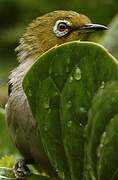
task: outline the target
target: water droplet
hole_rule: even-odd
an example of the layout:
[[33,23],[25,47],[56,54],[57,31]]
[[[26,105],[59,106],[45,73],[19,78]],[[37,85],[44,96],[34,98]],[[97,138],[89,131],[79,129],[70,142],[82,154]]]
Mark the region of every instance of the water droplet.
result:
[[44,130],[45,131],[49,130],[48,129],[45,125]]
[[66,105],[67,109],[71,108],[72,104],[71,100],[70,102],[69,100]]
[[50,107],[49,102],[50,104],[49,99],[45,99],[43,104],[45,109],[48,109]]
[[102,147],[104,146],[102,142],[100,145],[100,148],[104,148]]
[[60,171],[58,171],[58,174],[61,179],[65,179],[65,175],[64,172]]
[[58,92],[54,92],[53,97],[54,95],[54,97],[58,95]]
[[52,73],[52,67],[49,67],[49,75],[53,74]]
[[54,75],[57,76],[58,76],[57,72],[56,71]]
[[63,171],[56,169],[56,171],[58,175],[61,179],[65,179],[65,175]]
[[105,130],[102,136],[103,140],[106,136],[106,132]]
[[80,125],[80,127],[84,126],[81,124],[83,123],[78,124]]
[[87,167],[88,172],[91,177],[92,180],[96,180],[95,175],[94,175],[92,167],[89,165]]
[[72,83],[73,79],[73,77],[71,75],[69,78],[69,83]]
[[30,96],[32,96],[32,93],[30,89],[28,91],[28,96],[32,97]]
[[97,151],[97,156],[99,159],[101,155],[101,151],[104,145],[101,143],[98,148]]
[[67,126],[70,128],[72,125],[72,121],[68,121]]
[[87,111],[84,107],[80,107],[80,112],[82,113],[86,113]]
[[77,80],[80,80],[81,78],[81,71],[79,67],[76,67],[74,74],[74,78]]
[[66,69],[66,73],[70,72],[69,71],[69,67],[67,65]]
[[49,114],[47,115],[51,114],[51,110],[52,112],[51,108],[49,108],[47,113]]
[[66,61],[68,65],[69,63],[70,65],[70,58],[68,57]]
[[57,174],[59,171],[57,168],[56,170]]
[[92,171],[91,174],[90,172],[91,178],[92,180],[96,180],[95,176],[94,175]]
[[116,98],[114,97],[112,97],[112,102],[115,102]]
[[102,150],[107,143],[107,141],[105,141],[106,135],[106,131],[104,131],[104,133],[102,135],[101,142],[98,148],[97,152],[97,156],[100,157],[101,155]]
[[100,87],[100,89],[104,89],[105,83],[103,80]]

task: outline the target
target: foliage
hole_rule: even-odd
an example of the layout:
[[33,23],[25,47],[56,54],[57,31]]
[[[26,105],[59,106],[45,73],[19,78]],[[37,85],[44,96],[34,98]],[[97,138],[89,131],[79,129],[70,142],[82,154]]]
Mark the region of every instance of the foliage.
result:
[[102,42],[101,42],[105,48],[106,47],[109,51],[109,52],[117,58],[118,58],[118,15],[116,15],[116,16],[111,23],[109,27],[109,30],[103,38]]
[[[14,156],[6,156],[0,159],[0,180],[6,180],[4,179],[14,180],[16,179],[13,174],[12,168],[14,165],[15,161]],[[44,176],[42,176],[40,175],[36,173],[37,174],[32,174],[31,176],[26,179],[28,180],[50,180],[52,179]],[[32,166],[31,169],[32,171]]]
[[4,167],[4,166],[8,168],[12,168],[15,162],[15,160],[13,156],[7,156],[7,155],[3,157],[0,159],[0,167]]
[[[17,179],[13,176],[12,169],[10,168],[9,168],[4,167],[0,168],[0,180],[15,180]],[[29,180],[51,180],[51,178],[46,177],[38,175],[31,175],[31,176],[26,179]]]
[[108,2],[108,0],[103,0],[105,1],[99,0],[90,0],[89,2],[86,0],[69,0],[64,2],[62,1],[56,0],[56,2],[49,0],[44,0],[46,1],[40,0],[40,6],[42,10],[46,12],[48,11],[52,11],[56,9],[76,10],[77,11],[81,13],[83,13],[83,12],[87,15],[94,21],[102,23],[108,23],[112,16],[113,17],[117,11],[117,0],[113,0]]
[[67,43],[56,48],[53,48],[38,59],[28,72],[24,79],[23,86],[29,101],[31,109],[40,129],[41,136],[44,147],[50,161],[55,170],[61,179],[69,179],[76,180],[80,179],[88,180],[103,179],[112,180],[117,177],[118,159],[117,155],[118,147],[117,131],[118,107],[118,63],[103,47],[94,43],[86,42],[80,42],[76,41],[74,42]]
[[15,154],[16,152],[15,148],[13,146],[9,136],[8,130],[6,126],[5,119],[5,112],[4,110],[0,108],[0,158],[5,155]]

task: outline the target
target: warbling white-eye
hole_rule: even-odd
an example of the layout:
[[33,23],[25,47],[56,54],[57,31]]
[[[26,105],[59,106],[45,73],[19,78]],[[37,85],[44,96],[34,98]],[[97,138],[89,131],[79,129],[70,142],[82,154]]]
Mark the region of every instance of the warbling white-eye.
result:
[[27,98],[23,90],[22,81],[26,73],[32,64],[33,64],[37,57],[48,50],[53,47],[69,41],[78,40],[82,40],[87,39],[88,35],[93,32],[108,29],[105,26],[97,24],[92,24],[88,17],[73,11],[63,11],[55,11],[47,14],[43,16],[39,17],[30,24],[26,30],[24,34],[20,40],[20,45],[15,49],[18,53],[19,66],[13,70],[10,76],[9,85],[9,97],[8,102],[6,108],[7,117],[7,121],[13,143],[15,144],[17,148],[24,157],[24,161],[21,160],[16,163],[14,171],[16,177],[20,177],[25,175],[29,173],[29,171],[25,164],[33,164],[37,166],[40,170],[44,171],[52,176],[56,176],[45,152],[41,140],[39,137],[40,133],[36,122],[32,114],[28,103]]

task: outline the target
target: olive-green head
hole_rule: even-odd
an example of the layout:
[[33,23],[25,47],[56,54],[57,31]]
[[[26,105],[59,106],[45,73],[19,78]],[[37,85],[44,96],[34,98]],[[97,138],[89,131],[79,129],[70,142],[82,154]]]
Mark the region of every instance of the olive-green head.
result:
[[30,24],[27,28],[23,36],[20,40],[20,44],[17,48],[19,60],[22,61],[26,59],[28,59],[28,57],[36,59],[36,57],[40,55],[49,49],[53,47],[69,41],[80,40],[85,40],[91,32],[108,29],[105,26],[96,24],[92,24],[89,18],[86,16],[73,11],[66,11],[58,10],[60,11],[55,11],[47,14],[43,16],[39,17]]

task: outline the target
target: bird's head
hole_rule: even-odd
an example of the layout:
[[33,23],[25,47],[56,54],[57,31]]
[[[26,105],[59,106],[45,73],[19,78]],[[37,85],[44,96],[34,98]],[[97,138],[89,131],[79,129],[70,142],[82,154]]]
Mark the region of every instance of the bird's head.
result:
[[20,44],[16,49],[18,52],[18,56],[20,61],[26,60],[29,57],[36,59],[36,57],[40,55],[49,49],[53,47],[61,44],[67,42],[77,40],[86,40],[90,33],[97,31],[108,29],[105,26],[97,24],[92,24],[89,18],[86,16],[73,11],[63,11],[59,10],[61,11],[55,11],[47,14],[43,16],[39,17],[30,24],[26,30],[23,36],[20,40]]

